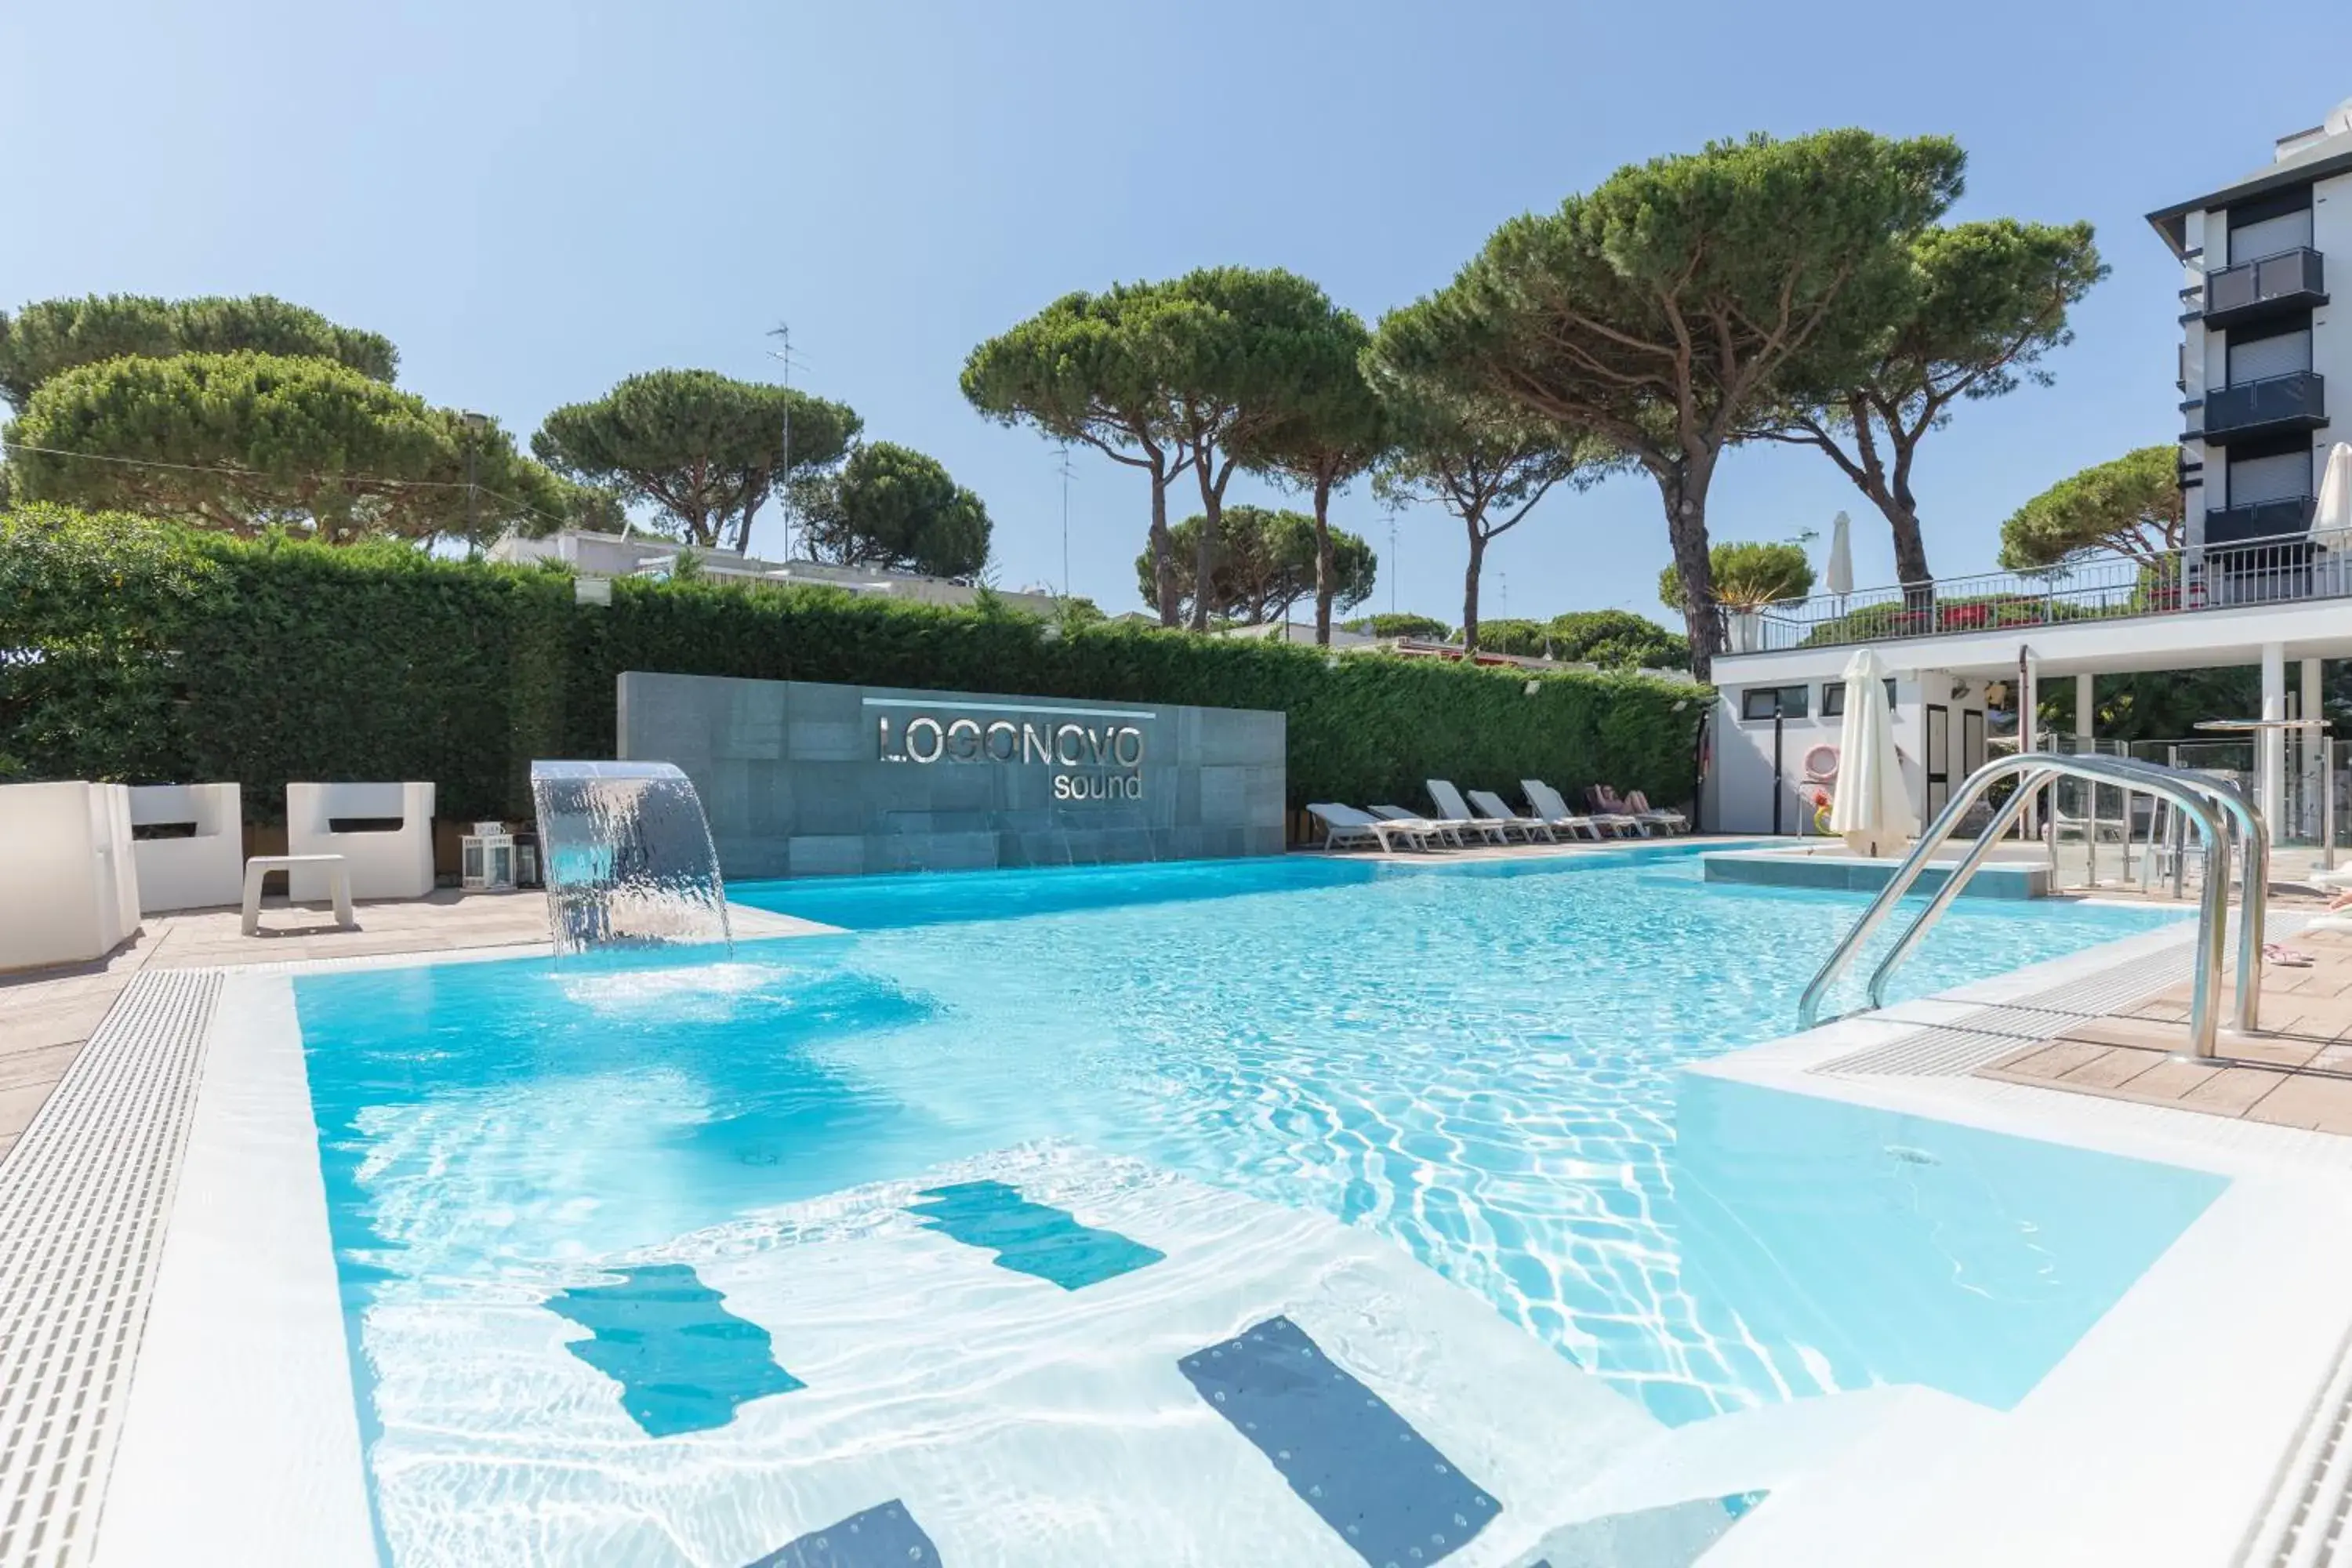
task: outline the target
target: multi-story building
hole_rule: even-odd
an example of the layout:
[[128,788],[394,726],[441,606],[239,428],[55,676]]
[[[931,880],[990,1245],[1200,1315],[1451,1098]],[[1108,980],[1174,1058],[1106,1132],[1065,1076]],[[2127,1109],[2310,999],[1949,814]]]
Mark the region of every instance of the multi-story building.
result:
[[2307,842],[2326,830],[2326,803],[2337,794],[2323,734],[2280,725],[2321,717],[2324,661],[2352,658],[2352,531],[2313,531],[2326,454],[2352,437],[2352,412],[2337,420],[2328,399],[2352,400],[2352,301],[2331,307],[2328,273],[2352,290],[2352,100],[2317,126],[2279,139],[2268,167],[2148,217],[2185,268],[2179,370],[2185,539],[2157,560],[2092,557],[2039,574],[1994,574],[1843,595],[1822,594],[1732,617],[1730,648],[1713,662],[1718,690],[1703,813],[1706,826],[1737,832],[1792,832],[1809,826],[1835,771],[1843,670],[1858,645],[1871,645],[1889,673],[1904,776],[1923,818],[1935,815],[1996,742],[1995,721],[2037,712],[2037,696],[2060,679],[2074,683],[2074,733],[2054,743],[2094,744],[2095,679],[2105,674],[2239,666],[2261,670],[2259,712],[2209,714],[2210,720],[2265,721],[2250,742],[2256,797],[2276,836]]
[[2352,309],[2330,310],[2328,271],[2352,282],[2352,100],[2319,125],[2279,139],[2272,164],[2211,192],[2148,215],[2150,221],[2184,266],[2179,380],[2185,418],[2181,462],[2189,542],[2193,546],[2221,545],[2304,532],[2312,520],[2320,461],[2331,443],[2328,384],[2333,380],[2338,399],[2352,397]]

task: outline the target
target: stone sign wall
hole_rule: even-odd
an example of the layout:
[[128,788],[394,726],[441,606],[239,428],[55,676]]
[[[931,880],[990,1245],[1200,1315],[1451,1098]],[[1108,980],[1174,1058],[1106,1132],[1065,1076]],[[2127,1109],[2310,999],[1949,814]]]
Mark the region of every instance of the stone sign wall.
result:
[[1285,846],[1285,714],[1278,712],[627,672],[619,675],[618,756],[674,763],[696,783],[726,876],[743,879],[1279,854]]

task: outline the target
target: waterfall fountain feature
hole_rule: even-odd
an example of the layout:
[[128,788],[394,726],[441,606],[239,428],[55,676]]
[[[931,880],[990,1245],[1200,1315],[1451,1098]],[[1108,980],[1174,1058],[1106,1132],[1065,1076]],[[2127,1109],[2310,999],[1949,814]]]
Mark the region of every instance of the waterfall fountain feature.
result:
[[649,762],[534,761],[531,782],[554,945],[559,955],[601,947],[731,943],[724,887],[707,820],[693,783],[674,764]]

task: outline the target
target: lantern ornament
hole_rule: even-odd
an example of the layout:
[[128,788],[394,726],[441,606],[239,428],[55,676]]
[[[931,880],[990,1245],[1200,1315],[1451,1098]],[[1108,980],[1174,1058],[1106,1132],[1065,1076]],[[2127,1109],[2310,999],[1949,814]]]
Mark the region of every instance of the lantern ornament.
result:
[[477,822],[471,834],[461,837],[460,887],[467,890],[513,890],[517,885],[517,858],[515,839],[503,822]]

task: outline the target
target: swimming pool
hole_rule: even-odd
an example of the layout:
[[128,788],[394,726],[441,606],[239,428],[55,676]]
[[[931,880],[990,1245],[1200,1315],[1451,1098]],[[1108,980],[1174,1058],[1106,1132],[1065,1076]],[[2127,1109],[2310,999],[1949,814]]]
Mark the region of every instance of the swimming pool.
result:
[[[1860,906],[1848,896],[1705,886],[1692,855],[1668,848],[1559,860],[1418,866],[1308,859],[737,886],[737,900],[848,928],[845,933],[741,944],[730,963],[635,958],[458,963],[302,976],[296,991],[363,1405],[396,1318],[411,1351],[435,1304],[510,1289],[534,1300],[578,1290],[598,1266],[757,1215],[1017,1148],[1070,1144],[1378,1232],[1671,1425],[1804,1394],[1913,1382],[2000,1409],[2018,1401],[2221,1190],[2216,1177],[1685,1073],[1685,1066],[1789,1031],[1799,990]],[[2156,910],[1962,900],[1905,973],[1915,995],[2150,929],[2175,917]]]

